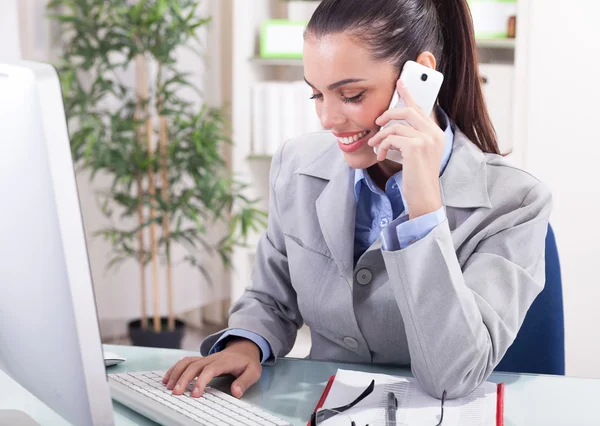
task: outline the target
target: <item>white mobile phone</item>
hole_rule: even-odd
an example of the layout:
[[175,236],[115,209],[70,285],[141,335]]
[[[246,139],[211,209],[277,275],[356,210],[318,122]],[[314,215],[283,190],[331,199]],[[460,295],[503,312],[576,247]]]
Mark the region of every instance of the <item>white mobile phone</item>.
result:
[[[438,97],[444,78],[442,73],[413,61],[407,61],[403,68],[400,78],[402,80],[417,104],[429,115],[432,111]],[[404,102],[399,96],[397,90],[395,89],[389,109],[396,108],[402,108],[406,106]],[[402,164],[403,159],[402,155],[398,150],[389,149],[386,158]],[[383,127],[396,123],[400,123],[407,124],[406,120],[392,120]],[[377,147],[373,147],[376,154],[377,152]]]

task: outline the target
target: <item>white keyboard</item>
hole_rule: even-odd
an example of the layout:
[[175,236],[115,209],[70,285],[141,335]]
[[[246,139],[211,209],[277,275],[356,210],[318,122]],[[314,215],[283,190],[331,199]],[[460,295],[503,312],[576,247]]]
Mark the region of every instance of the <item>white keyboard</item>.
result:
[[200,425],[213,426],[236,426],[240,425],[249,426],[292,426],[287,422],[282,420],[254,406],[233,397],[216,389],[207,387],[201,398],[191,398],[191,385],[182,396],[174,396],[161,381],[165,372],[154,371],[112,374],[108,375],[112,398],[145,416],[161,424],[171,426],[196,426]]

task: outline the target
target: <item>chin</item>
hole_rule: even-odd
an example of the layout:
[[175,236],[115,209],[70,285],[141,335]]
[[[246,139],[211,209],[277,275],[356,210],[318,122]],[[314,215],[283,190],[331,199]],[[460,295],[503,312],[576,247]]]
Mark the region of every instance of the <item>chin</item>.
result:
[[351,168],[356,169],[365,169],[370,167],[377,163],[377,158],[371,147],[367,145],[366,150],[362,149],[356,152],[352,153],[344,153],[345,160]]

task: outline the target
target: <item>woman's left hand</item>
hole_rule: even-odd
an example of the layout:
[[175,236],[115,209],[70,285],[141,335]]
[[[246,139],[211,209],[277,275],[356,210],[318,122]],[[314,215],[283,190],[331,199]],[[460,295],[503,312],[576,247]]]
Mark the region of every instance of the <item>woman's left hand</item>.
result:
[[375,121],[378,126],[385,126],[390,120],[404,120],[410,125],[395,123],[381,130],[369,141],[369,145],[373,147],[378,146],[377,161],[384,161],[390,148],[400,151],[403,157],[402,191],[407,203],[408,217],[412,219],[435,211],[442,207],[439,180],[440,170],[446,137],[444,133],[432,118],[425,113],[416,103],[404,85],[399,79],[397,86],[398,93],[406,104],[406,108],[395,108],[388,110]]

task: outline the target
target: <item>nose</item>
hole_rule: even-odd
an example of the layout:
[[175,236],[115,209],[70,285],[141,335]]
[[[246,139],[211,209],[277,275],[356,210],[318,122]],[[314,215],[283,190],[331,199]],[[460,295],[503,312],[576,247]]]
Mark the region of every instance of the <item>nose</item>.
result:
[[346,119],[342,112],[340,107],[340,103],[330,98],[329,100],[325,99],[321,102],[320,108],[317,108],[317,112],[319,116],[322,126],[326,129],[333,129],[345,123]]

